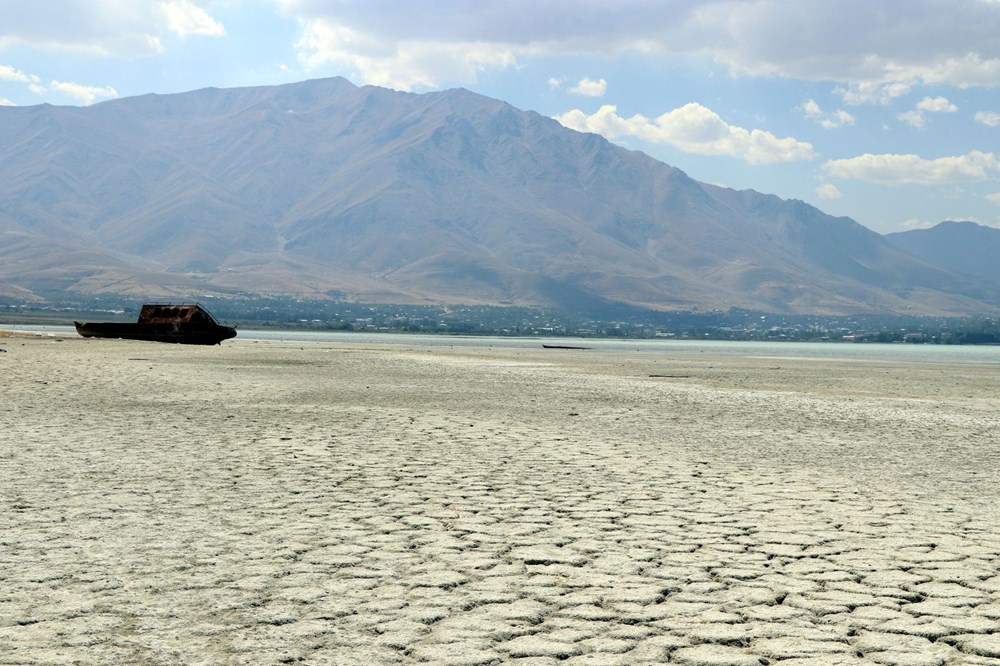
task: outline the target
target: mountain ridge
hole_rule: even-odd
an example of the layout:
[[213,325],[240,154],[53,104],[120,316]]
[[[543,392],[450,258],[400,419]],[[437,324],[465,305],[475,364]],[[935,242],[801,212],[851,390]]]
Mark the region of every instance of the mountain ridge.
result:
[[995,309],[1000,287],[911,256],[849,218],[834,218],[803,202],[699,183],[677,168],[614,145],[597,135],[577,133],[542,115],[460,89],[418,95],[353,84],[343,79],[321,79],[280,86],[222,89],[118,99],[86,107],[3,107],[0,115],[0,281],[28,291],[55,287],[86,293],[118,293],[160,297],[189,294],[339,296],[376,302],[508,304],[590,308],[616,303],[661,310],[746,307],[778,312],[886,312],[969,313]]
[[956,272],[965,274],[994,283],[1000,283],[1000,229],[980,225],[970,221],[945,221],[926,229],[916,229],[888,234],[884,236],[890,243],[914,256]]

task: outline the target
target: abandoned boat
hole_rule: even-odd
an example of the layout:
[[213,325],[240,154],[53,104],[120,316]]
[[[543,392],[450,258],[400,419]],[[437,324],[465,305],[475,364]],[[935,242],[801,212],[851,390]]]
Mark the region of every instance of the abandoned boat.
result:
[[143,304],[137,323],[118,323],[114,322],[94,323],[86,323],[74,322],[77,331],[82,337],[116,338],[186,344],[212,345],[237,336],[235,328],[219,324],[211,314],[201,305]]

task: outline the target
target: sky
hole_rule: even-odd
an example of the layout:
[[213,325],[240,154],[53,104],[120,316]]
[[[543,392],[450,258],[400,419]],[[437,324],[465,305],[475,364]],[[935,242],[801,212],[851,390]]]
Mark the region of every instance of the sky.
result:
[[462,87],[555,118],[571,129],[601,134],[611,141],[679,168],[700,181],[806,201],[831,214],[847,216],[880,233],[928,227],[946,220],[968,220],[1000,228],[1000,0],[0,0],[0,105],[84,105],[149,93],[169,94],[203,88],[271,85],[331,76],[416,93]]

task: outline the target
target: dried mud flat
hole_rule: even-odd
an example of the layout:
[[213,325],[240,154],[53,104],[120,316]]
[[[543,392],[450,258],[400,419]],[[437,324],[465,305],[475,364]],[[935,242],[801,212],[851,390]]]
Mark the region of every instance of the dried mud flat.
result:
[[0,664],[235,663],[528,665],[631,664],[1000,664],[1000,370],[996,367],[532,350],[236,342],[217,348],[190,348],[132,342],[9,338],[0,341]]

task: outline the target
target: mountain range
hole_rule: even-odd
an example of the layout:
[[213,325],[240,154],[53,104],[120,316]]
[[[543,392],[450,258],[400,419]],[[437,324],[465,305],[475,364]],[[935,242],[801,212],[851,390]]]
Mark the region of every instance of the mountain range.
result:
[[968,221],[947,221],[927,229],[915,229],[903,232],[887,234],[885,238],[898,248],[928,262],[996,284],[1000,284],[1000,229],[984,226]]
[[539,305],[589,311],[618,304],[660,310],[747,308],[773,312],[828,314],[862,313],[963,314],[997,311],[1000,300],[1000,277],[920,250],[916,231],[885,238],[848,218],[830,216],[804,202],[706,184],[648,156],[566,128],[550,118],[460,89],[422,94],[403,93],[330,78],[278,86],[204,90],[118,99],[86,107],[0,107],[0,296],[34,299],[54,290],[153,298],[286,296],[348,299],[360,302]]

